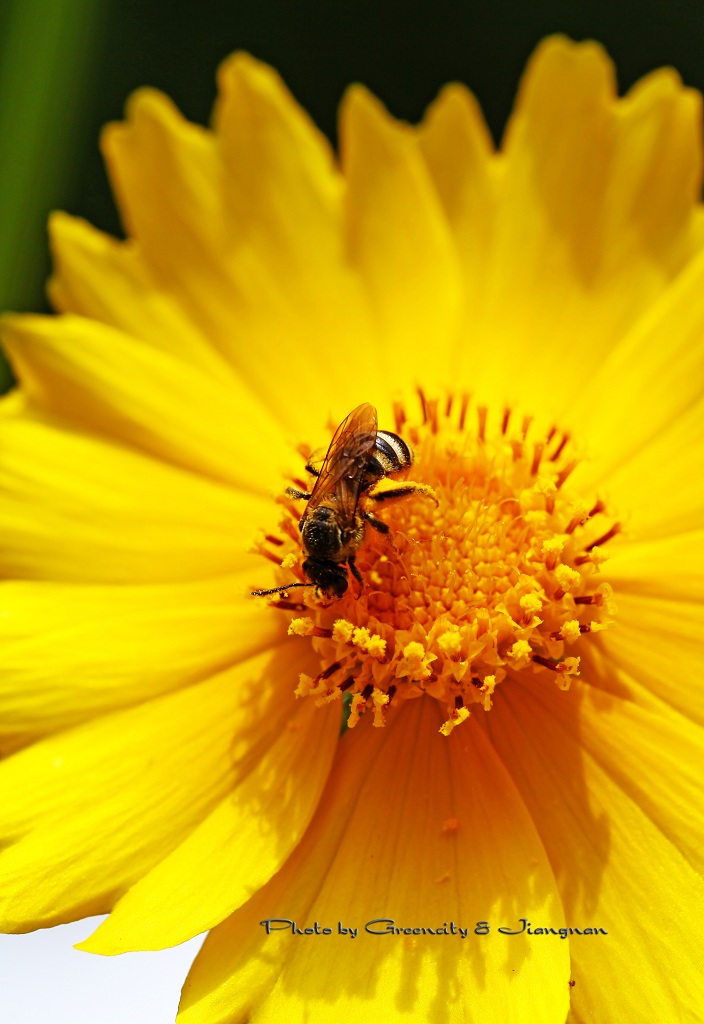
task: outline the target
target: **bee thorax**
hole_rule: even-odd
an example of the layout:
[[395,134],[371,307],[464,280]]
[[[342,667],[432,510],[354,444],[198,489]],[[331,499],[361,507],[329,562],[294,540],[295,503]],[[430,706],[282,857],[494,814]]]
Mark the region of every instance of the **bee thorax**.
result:
[[314,558],[319,558],[333,561],[338,560],[338,556],[342,557],[343,540],[340,528],[331,509],[324,507],[318,507],[305,520],[302,527],[302,539],[307,553]]

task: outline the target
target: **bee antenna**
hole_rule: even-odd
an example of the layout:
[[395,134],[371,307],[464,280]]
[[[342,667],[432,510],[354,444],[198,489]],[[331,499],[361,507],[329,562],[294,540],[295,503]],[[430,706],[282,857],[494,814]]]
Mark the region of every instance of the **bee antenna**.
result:
[[274,588],[262,590],[256,590],[251,592],[251,596],[264,596],[287,591],[294,588],[301,587],[307,587],[314,586],[314,584],[294,583]]

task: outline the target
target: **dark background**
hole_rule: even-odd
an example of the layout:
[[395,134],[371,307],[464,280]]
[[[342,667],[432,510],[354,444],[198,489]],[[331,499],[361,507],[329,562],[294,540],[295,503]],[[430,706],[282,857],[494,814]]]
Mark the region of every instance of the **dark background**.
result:
[[[214,75],[217,64],[234,49],[243,48],[274,65],[319,126],[334,140],[337,103],[348,83],[359,80],[371,88],[396,116],[415,122],[442,85],[452,79],[467,83],[479,98],[495,136],[500,138],[523,66],[537,41],[558,30],[576,39],[595,38],[602,42],[615,60],[622,92],[647,71],[664,64],[674,65],[687,83],[704,89],[704,0],[624,0],[575,2],[500,0],[281,0],[95,0],[94,25],[82,45],[91,49],[87,70],[73,102],[75,123],[67,169],[39,198],[34,233],[39,236],[30,279],[20,295],[12,295],[14,308],[43,309],[42,285],[49,267],[41,232],[49,207],[60,207],[85,217],[105,231],[121,232],[96,144],[101,124],[121,116],[129,92],[146,83],[165,90],[189,118],[206,124],[215,94]],[[24,0],[0,0],[0,31],[3,5]],[[37,160],[52,159],[37,151]]]

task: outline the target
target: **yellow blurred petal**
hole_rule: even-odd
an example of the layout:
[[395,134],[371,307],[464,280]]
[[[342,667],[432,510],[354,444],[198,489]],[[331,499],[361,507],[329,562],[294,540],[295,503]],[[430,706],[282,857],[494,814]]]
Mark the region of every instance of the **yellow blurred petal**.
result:
[[[704,462],[704,402],[700,399],[693,406],[662,429],[658,436],[643,444],[627,462],[613,470],[600,486],[617,514],[624,510],[627,532],[639,542],[648,537],[676,545],[691,533],[690,558],[678,561],[677,572],[692,577],[691,558],[698,558],[693,542],[704,521],[704,495],[699,468]],[[676,573],[666,572],[661,583],[669,589]],[[619,560],[609,565],[609,576],[613,567],[618,573]]]
[[447,388],[455,378],[451,360],[457,347],[461,299],[459,268],[449,229],[412,129],[394,122],[376,99],[359,86],[351,88],[342,103],[340,128],[343,165],[348,184],[347,201],[348,232],[351,258],[365,282],[381,335],[379,356],[381,371],[390,376],[393,388],[421,383],[430,391]]
[[[652,821],[669,841],[682,853],[694,870],[701,874],[704,867],[704,853],[701,847],[701,837],[704,831],[704,809],[700,798],[702,765],[704,761],[704,732],[700,726],[664,707],[661,702],[651,701],[649,708],[633,701],[633,689],[618,696],[595,687],[574,684],[579,695],[580,741],[591,756]],[[620,683],[628,680],[628,675],[617,669],[616,678]],[[583,671],[584,681],[591,683],[591,677]]]
[[435,102],[429,107],[423,122],[418,129],[418,141],[454,237],[460,258],[468,320],[464,352],[458,353],[459,360],[478,358],[472,343],[473,319],[483,299],[487,261],[496,214],[495,208],[498,188],[498,163],[494,156],[494,147],[480,108],[473,94],[462,85],[452,84],[444,88]]
[[621,592],[618,597],[618,625],[599,634],[599,647],[616,669],[623,668],[647,691],[654,694],[692,720],[704,723],[704,604]]
[[[221,331],[230,357],[258,393],[270,395],[277,405],[292,406],[281,402],[280,379],[261,353],[291,353],[284,370],[288,387],[298,387],[324,405],[328,394],[337,394],[344,410],[368,397],[355,377],[377,358],[374,334],[362,285],[348,264],[343,225],[343,180],[327,141],[295,101],[275,71],[244,53],[237,53],[223,63],[218,75],[220,94],[213,119],[223,161],[224,211],[231,241],[225,260],[231,285],[226,296],[225,315],[234,306],[241,331],[245,331],[249,343],[243,346],[232,332]],[[302,425],[305,419],[293,407],[285,412]]]
[[[293,692],[280,684],[275,673],[283,668],[284,658],[265,653],[205,682],[104,717],[35,744],[0,763],[0,786],[4,795],[0,818],[2,835],[18,840],[0,854],[0,915],[4,930],[21,931],[106,911],[135,882],[178,845],[232,788],[248,759],[260,756],[263,729],[270,742],[281,726],[281,713],[291,715]],[[257,719],[268,706],[274,708],[264,727]]]
[[2,336],[26,395],[37,406],[85,428],[129,444],[174,464],[256,493],[265,494],[280,486],[280,470],[274,454],[283,448],[283,438],[269,414],[256,401],[246,387],[233,376],[227,385],[110,327],[69,314],[58,318],[33,316],[7,318]]
[[102,233],[83,220],[63,213],[53,213],[49,223],[55,274],[50,283],[50,295],[55,306],[62,312],[70,312],[104,323],[184,360],[226,382],[232,379],[231,368],[212,346],[208,338],[188,317],[186,312],[163,284],[150,273],[138,245],[132,240],[121,242]]
[[111,180],[128,234],[137,240],[149,265],[167,287],[177,287],[186,300],[196,287],[208,287],[209,275],[219,275],[218,260],[225,244],[226,228],[221,215],[222,198],[219,154],[215,138],[209,131],[185,120],[166,96],[153,89],[141,89],[131,97],[127,109],[128,121],[123,124],[111,124],[104,130],[102,144]]
[[574,394],[571,409],[563,420],[588,447],[593,460],[579,469],[583,488],[604,484],[626,508],[634,506],[634,523],[653,534],[669,520],[669,533],[698,525],[687,513],[701,516],[701,487],[697,493],[692,486],[704,447],[704,254],[697,258],[603,362],[593,380]]
[[[372,358],[371,333],[363,292],[345,260],[341,202],[342,185],[323,139],[293,102],[273,71],[242,55],[224,63],[221,75],[223,97],[217,111],[217,136],[186,123],[166,98],[152,90],[141,90],[130,99],[127,123],[110,126],[104,137],[105,156],[137,249],[159,288],[170,295],[194,329],[202,333],[242,373],[253,393],[299,436],[312,419],[307,402],[282,402],[281,380],[304,393],[327,393],[331,386],[341,399],[343,412],[363,399],[351,389],[350,361],[364,364]],[[259,217],[264,206],[269,212],[264,224]],[[272,260],[274,240],[282,247]],[[283,351],[294,356],[281,362]]]
[[619,603],[623,593],[652,598],[664,598],[689,602],[704,601],[704,530],[700,529],[652,541],[616,543],[609,553],[608,578],[615,586]]
[[[507,363],[514,368],[506,398],[513,403],[529,394],[555,416],[570,408],[576,390],[584,385],[614,343],[658,297],[700,244],[696,215],[701,161],[700,100],[697,93],[682,87],[675,73],[667,69],[650,76],[622,100],[616,101],[613,67],[602,48],[593,42],[575,44],[560,36],[541,43],[528,65],[498,162],[499,189],[482,299],[470,313],[470,329],[483,358],[471,367],[479,391],[505,384]],[[555,386],[558,376],[567,386]]]
[[[645,810],[638,805],[630,780],[625,791],[598,762],[582,741],[582,728],[592,733],[589,745],[597,747],[599,731],[618,726],[614,702],[601,701],[605,720],[611,712],[612,720],[594,727],[599,707],[598,695],[589,698],[578,684],[555,701],[554,688],[517,682],[509,698],[498,693],[492,713],[484,719],[493,742],[519,789],[541,836],[559,886],[569,926],[604,927],[609,934],[570,938],[572,976],[576,983],[571,996],[577,1020],[665,1020],[698,1021],[704,995],[698,953],[702,943],[700,906],[704,891],[702,882],[667,836],[651,820],[647,812],[666,792],[655,793]],[[653,734],[635,714],[629,718],[633,744],[647,757]],[[688,784],[672,781],[676,800],[684,798]],[[674,719],[669,722],[669,744],[676,743],[677,729]],[[600,755],[608,769],[614,769],[607,751]],[[663,821],[668,821],[667,808],[658,808]],[[620,742],[630,742],[630,733],[621,732]],[[605,1017],[603,993],[609,993]],[[611,740],[611,752],[616,756],[616,740]],[[650,750],[651,772],[657,769]]]
[[0,444],[4,453],[0,467],[0,565],[5,576],[75,582],[154,583],[216,576],[253,566],[260,561],[244,553],[254,532],[273,519],[272,502],[232,490],[117,446],[24,417],[0,417]]
[[[282,286],[292,293],[292,301],[300,301],[299,288],[311,289],[311,272],[323,270],[325,264],[341,257],[339,226],[343,182],[328,142],[292,97],[275,71],[244,53],[236,53],[221,65],[218,76],[219,96],[213,120],[227,174],[224,200],[227,213],[240,232],[235,244],[252,246],[271,271],[288,275]],[[308,227],[302,236],[301,225]]]
[[264,884],[281,868],[304,832],[316,808],[327,778],[340,730],[340,704],[336,704],[322,711],[309,702],[303,703],[252,770],[177,849],[141,878],[117,904],[109,918],[79,947],[89,952],[111,955],[131,950],[158,949],[178,944],[220,923]]
[[[521,928],[516,919],[527,914],[559,928],[563,916],[545,857],[518,794],[482,734],[466,723],[448,740],[438,734],[441,717],[433,702],[426,699],[408,705],[388,724],[381,742],[372,727],[342,740],[326,794],[306,836],[282,871],[232,918],[211,932],[186,982],[178,1024],[217,1024],[246,1018],[257,1024],[264,1021],[427,1020],[440,1013],[443,1021],[473,1020],[521,1022],[529,1005],[533,1022],[563,1022],[567,1011],[569,970],[568,945],[557,937],[551,943],[498,934],[498,926]],[[400,927],[442,927],[444,922],[471,929],[468,935],[369,935],[364,924],[378,918],[394,919]],[[332,926],[333,936],[299,936],[277,930],[267,937],[259,921],[272,918],[295,920],[299,926]],[[356,939],[337,934],[338,923],[361,929]],[[489,920],[491,935],[475,936],[476,921]]]
[[275,610],[268,613],[247,594],[253,570],[228,577],[161,585],[92,586],[39,582],[4,581],[0,586],[0,645],[2,649],[0,744],[1,750],[79,723],[97,715],[147,700],[198,681],[281,641],[285,634],[284,624]]
[[495,154],[491,137],[480,107],[474,95],[463,85],[455,83],[445,87],[428,109],[423,122],[418,128],[418,139],[422,153],[464,260],[477,261],[479,239],[486,236],[487,225],[491,223],[487,206],[492,206],[493,192],[492,180],[495,175],[492,158]]

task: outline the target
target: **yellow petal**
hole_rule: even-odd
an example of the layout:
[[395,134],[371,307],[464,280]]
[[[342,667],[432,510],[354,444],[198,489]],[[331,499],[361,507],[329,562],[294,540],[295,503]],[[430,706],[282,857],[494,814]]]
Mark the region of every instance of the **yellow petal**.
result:
[[[699,400],[689,409],[666,424],[658,435],[643,443],[627,461],[613,470],[599,485],[599,490],[605,494],[616,515],[623,517],[628,535],[642,543],[646,538],[676,544],[691,533],[693,541],[704,520],[704,496],[699,470],[704,461],[704,401]],[[692,577],[691,558],[697,558],[694,543],[690,543],[690,558],[679,562],[677,572]],[[674,583],[675,572],[666,572],[663,585],[668,588]],[[693,372],[701,374],[704,368],[695,366]],[[619,545],[619,554],[626,549],[626,545]],[[645,402],[643,408],[651,408]]]
[[117,898],[181,842],[231,789],[239,773],[249,771],[251,759],[261,757],[261,745],[275,737],[293,706],[293,694],[278,683],[278,675],[292,659],[265,653],[205,682],[104,717],[42,741],[8,758],[0,766],[0,786],[4,795],[0,819],[0,834],[16,841],[0,855],[0,912],[4,930],[22,931],[109,910]]
[[474,336],[474,322],[483,301],[486,288],[487,258],[496,217],[496,203],[499,181],[499,164],[495,157],[493,144],[479,105],[471,92],[461,85],[453,84],[444,88],[435,102],[430,106],[417,132],[420,149],[428,167],[455,241],[460,259],[467,316],[464,341],[457,354],[457,375],[472,380],[474,363],[484,358],[476,347]]
[[252,246],[262,263],[288,278],[281,283],[294,302],[301,286],[311,290],[315,274],[324,270],[325,265],[341,258],[340,214],[343,183],[328,142],[292,97],[275,71],[244,53],[236,53],[218,69],[219,98],[214,115],[214,127],[220,141],[226,176],[224,202],[227,215],[238,230],[233,246]]
[[[348,267],[343,244],[341,182],[332,167],[327,145],[291,100],[273,71],[242,55],[225,63],[221,75],[222,99],[216,112],[217,136],[186,123],[167,99],[152,90],[142,90],[130,99],[127,123],[110,126],[103,137],[106,159],[138,251],[151,276],[183,312],[184,318],[241,371],[253,393],[299,436],[312,419],[306,401],[282,402],[281,383],[284,378],[293,393],[326,395],[332,386],[346,411],[363,399],[349,387],[357,380],[349,365],[366,365],[373,356],[368,318],[360,285]],[[263,206],[270,211],[265,226],[260,217]],[[293,357],[281,362],[283,351]],[[328,406],[318,421],[324,424]],[[273,252],[273,240],[282,247]]]
[[63,213],[53,213],[49,223],[55,274],[50,283],[50,295],[56,308],[104,323],[184,360],[225,382],[232,378],[230,367],[164,284],[151,274],[138,245],[132,240],[121,242],[102,233],[83,220]]
[[0,563],[5,576],[75,582],[155,583],[215,576],[253,566],[257,559],[244,553],[255,531],[275,518],[271,502],[243,492],[237,492],[117,446],[24,417],[0,417],[0,443],[4,452],[0,468]]
[[69,422],[133,446],[177,465],[256,493],[265,494],[281,485],[276,458],[283,447],[283,438],[269,414],[252,397],[247,388],[233,377],[226,385],[167,354],[149,347],[110,327],[72,315],[57,318],[33,316],[7,318],[3,339],[28,399],[42,409],[65,418]]
[[0,698],[3,710],[0,731],[2,749],[72,726],[96,715],[138,703],[201,680],[280,641],[285,635],[284,624],[276,611],[268,611],[245,594],[252,575],[249,571],[229,577],[161,585],[90,586],[58,583],[5,581],[0,587],[0,644],[3,650]]
[[693,720],[704,724],[704,650],[701,642],[704,631],[704,604],[622,593],[618,597],[619,610],[617,625],[599,635],[599,648],[616,669],[622,668],[645,689]]
[[[379,358],[362,284],[349,266],[344,236],[343,181],[328,142],[294,100],[275,71],[241,52],[224,61],[218,76],[220,95],[213,118],[222,156],[224,181],[224,211],[230,242],[225,262],[230,282],[220,330],[231,357],[257,393],[266,394],[275,405],[287,407],[284,415],[302,426],[305,420],[293,402],[281,402],[282,372],[290,389],[299,388],[325,406],[333,393],[342,405],[341,415],[363,400],[376,400],[364,391],[365,369]],[[227,330],[225,316],[232,316],[233,303],[240,332],[245,333],[249,344],[243,346],[234,332]],[[262,351],[275,358],[288,351],[292,355],[277,377]]]
[[[653,822],[661,832],[684,856],[696,872],[702,873],[704,854],[701,848],[701,836],[704,830],[704,811],[700,797],[704,734],[699,726],[655,701],[647,707],[633,701],[633,681],[631,692],[618,695],[601,690],[597,679],[595,687],[575,683],[579,704],[579,725],[580,741],[588,753]],[[617,679],[624,682],[629,676],[619,669]],[[591,674],[583,673],[584,682],[591,683]]]
[[[448,740],[438,733],[441,718],[433,702],[423,698],[406,707],[389,724],[381,741],[372,727],[343,739],[321,806],[305,838],[281,872],[244,907],[210,934],[186,982],[178,1024],[215,1024],[236,1019],[322,1022],[342,1019],[404,1021],[431,1019],[440,1012],[444,1021],[472,1020],[523,1021],[525,1005],[531,1005],[532,1021],[562,1022],[567,1012],[569,968],[567,943],[556,937],[538,942],[498,933],[498,926],[513,927],[524,913],[559,927],[563,918],[552,876],[528,816],[502,765],[479,730],[466,724]],[[394,919],[399,927],[469,927],[465,940],[458,935],[370,935],[364,924],[378,918]],[[259,922],[272,918],[295,920],[300,927],[333,927],[332,936],[300,936],[277,930],[267,936]],[[357,938],[338,934],[338,923],[361,929]],[[491,935],[475,935],[476,922],[489,920]]]
[[[166,96],[152,89],[141,89],[131,97],[127,109],[128,123],[110,124],[103,132],[102,145],[111,181],[128,234],[136,239],[150,268],[167,288],[178,290],[186,303],[195,289],[208,286],[209,277],[219,278],[219,258],[225,246],[226,227],[223,223],[220,162],[216,141],[212,133],[185,120]],[[207,320],[201,324],[207,331]]]
[[657,527],[661,525],[671,532],[695,527],[696,523],[687,513],[701,516],[701,491],[692,486],[697,474],[692,472],[704,448],[704,253],[696,259],[603,362],[593,379],[575,393],[571,410],[562,419],[589,448],[590,461],[579,469],[582,487],[605,486],[626,509],[633,507],[634,524],[646,530],[646,535],[657,535]]
[[[492,713],[484,718],[492,741],[520,790],[544,844],[560,888],[569,927],[604,927],[609,935],[576,936],[569,941],[574,985],[571,996],[576,1020],[604,1019],[604,992],[609,992],[607,1020],[680,1020],[694,1023],[699,1017],[703,996],[698,954],[702,941],[699,907],[704,891],[701,881],[678,850],[646,813],[668,791],[659,790],[644,811],[634,797],[632,783],[622,790],[619,775],[615,781],[582,742],[582,729],[592,732],[590,746],[597,746],[599,731],[630,723],[634,745],[646,752],[649,740],[638,717],[619,718],[612,702],[601,701],[604,716],[613,715],[611,722],[593,726],[600,710],[598,694],[592,700],[578,684],[556,699],[553,685],[542,686],[535,679],[529,683],[517,682],[509,696],[498,693]],[[617,745],[632,741],[624,729],[609,742],[616,758]],[[672,780],[676,799],[685,795],[687,785]],[[677,728],[670,720],[669,743],[676,742]],[[604,766],[612,770],[612,758],[604,753]],[[668,821],[666,808],[659,808],[663,821]],[[656,770],[654,750],[650,754],[652,770]],[[624,983],[624,979],[637,979],[637,984]]]
[[373,97],[360,87],[351,88],[342,103],[340,128],[343,165],[348,184],[347,201],[348,231],[351,259],[363,277],[380,331],[379,372],[386,374],[397,388],[421,382],[430,391],[447,388],[454,379],[451,358],[457,348],[461,298],[459,268],[447,223],[413,133],[408,127],[396,124]]
[[493,219],[495,164],[493,143],[479,104],[473,94],[465,87],[457,83],[446,86],[430,106],[418,131],[418,141],[463,260],[462,265],[470,287],[475,274],[468,272],[468,265],[481,271],[480,248]]
[[280,869],[304,832],[317,805],[327,778],[340,730],[340,704],[322,710],[305,701],[252,770],[171,855],[165,858],[119,900],[109,918],[79,947],[87,951],[110,955],[131,950],[158,949],[175,945],[220,923],[262,886]]
[[[659,598],[696,602],[704,600],[704,530],[700,529],[650,541],[615,543],[611,550],[608,565],[608,578],[615,586],[619,602],[623,593]],[[699,479],[698,474],[691,474],[695,481]]]
[[[667,69],[646,78],[625,98],[616,102],[613,67],[600,46],[591,42],[577,44],[555,36],[539,46],[528,65],[497,165],[498,195],[491,244],[484,254],[487,267],[477,308],[469,310],[468,332],[477,342],[473,378],[479,391],[508,384],[510,402],[528,394],[557,416],[567,408],[613,344],[659,296],[701,243],[696,212],[701,155],[699,94],[682,87],[675,73]],[[512,380],[506,382],[505,365],[513,366]]]

